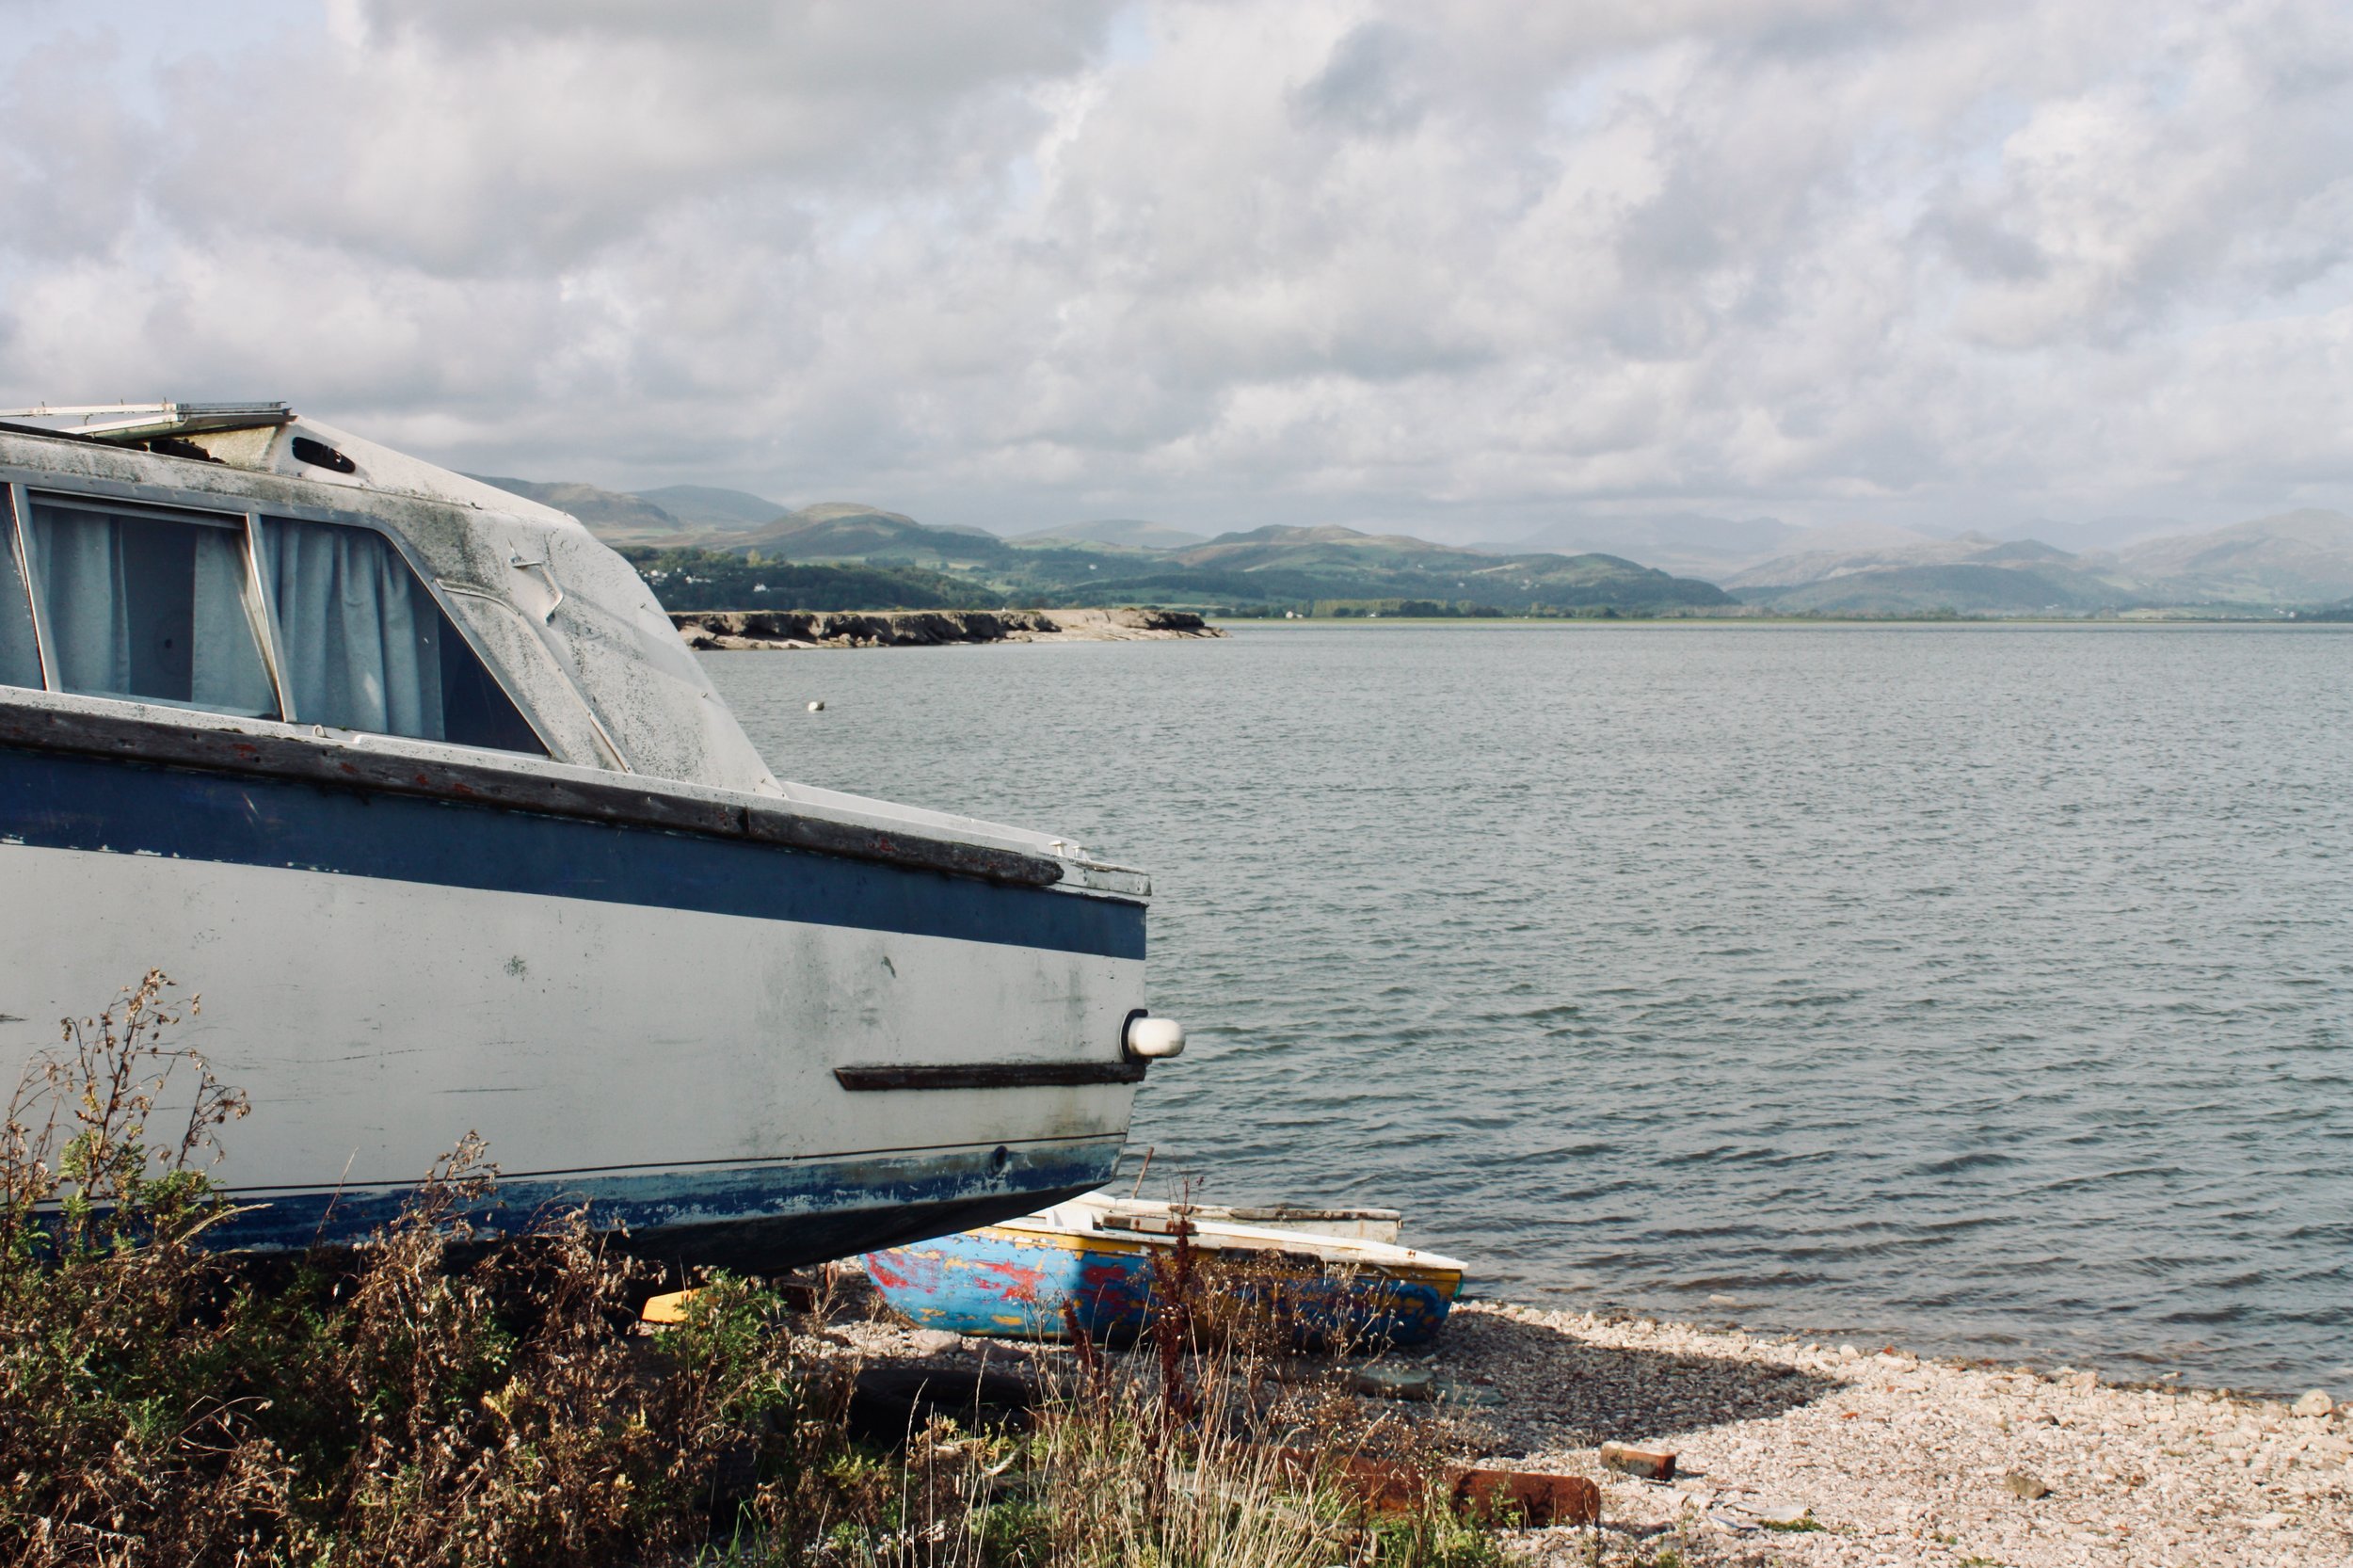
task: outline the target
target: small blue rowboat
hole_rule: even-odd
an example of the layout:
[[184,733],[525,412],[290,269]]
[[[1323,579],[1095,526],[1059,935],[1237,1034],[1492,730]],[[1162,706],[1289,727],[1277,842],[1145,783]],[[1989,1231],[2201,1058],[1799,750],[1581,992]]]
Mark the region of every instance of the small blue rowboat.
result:
[[1458,1260],[1377,1240],[1221,1222],[1170,1205],[1113,1199],[1098,1192],[1024,1217],[955,1235],[864,1255],[867,1272],[888,1304],[919,1326],[969,1335],[1051,1339],[1064,1337],[1072,1320],[1093,1338],[1114,1341],[1131,1337],[1145,1325],[1171,1274],[1180,1229],[1185,1233],[1207,1296],[1257,1304],[1286,1319],[1301,1340],[1401,1346],[1422,1343],[1436,1334],[1461,1287],[1465,1265]]

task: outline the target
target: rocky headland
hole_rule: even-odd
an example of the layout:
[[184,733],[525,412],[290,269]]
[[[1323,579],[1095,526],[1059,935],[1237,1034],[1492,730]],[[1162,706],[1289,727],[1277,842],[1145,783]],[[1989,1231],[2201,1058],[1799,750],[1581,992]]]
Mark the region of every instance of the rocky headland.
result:
[[670,616],[689,646],[698,650],[810,649],[824,648],[925,647],[1001,642],[1080,642],[1223,637],[1225,633],[1193,612],[1125,607],[1106,609],[852,612],[771,611],[684,611]]

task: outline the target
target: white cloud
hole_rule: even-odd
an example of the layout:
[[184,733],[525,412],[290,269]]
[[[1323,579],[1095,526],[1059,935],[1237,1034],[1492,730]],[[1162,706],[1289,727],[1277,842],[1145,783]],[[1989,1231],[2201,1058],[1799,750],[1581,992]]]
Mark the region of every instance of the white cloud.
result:
[[2353,429],[2343,390],[2353,246],[2353,25],[2334,5],[2132,6],[2110,0],[1959,8],[1769,0],[1600,8],[1339,3],[834,5],[349,4],[245,8],[228,32],[183,7],[36,14],[0,47],[0,399],[272,394],[460,465],[623,484],[733,481],[792,501],[851,493],[942,520],[1013,524],[1111,511],[1212,527],[1333,518],[1491,538],[1561,512],[1649,504],[1914,522],[2150,508],[2194,516],[2353,500]]

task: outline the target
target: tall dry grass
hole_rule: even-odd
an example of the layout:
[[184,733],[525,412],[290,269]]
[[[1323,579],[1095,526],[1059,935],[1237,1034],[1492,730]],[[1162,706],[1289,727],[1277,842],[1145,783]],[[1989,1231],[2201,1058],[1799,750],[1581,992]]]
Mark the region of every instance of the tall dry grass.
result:
[[[1126,1355],[1104,1354],[1079,1335],[1074,1356],[1043,1360],[1040,1390],[1023,1432],[976,1432],[940,1418],[910,1427],[904,1453],[869,1463],[874,1505],[840,1519],[810,1546],[779,1537],[743,1550],[743,1562],[823,1562],[849,1568],[976,1568],[1015,1563],[1054,1568],[1328,1568],[1340,1564],[1395,1564],[1404,1568],[1494,1568],[1503,1560],[1492,1522],[1455,1514],[1438,1457],[1418,1429],[1368,1416],[1327,1381],[1275,1375],[1289,1370],[1226,1346],[1190,1348],[1176,1363],[1175,1384],[1152,1343]],[[1350,1462],[1376,1458],[1403,1487],[1377,1499],[1351,1473]]]
[[573,1211],[546,1214],[520,1239],[483,1248],[469,1218],[491,1193],[497,1172],[472,1136],[424,1176],[400,1218],[360,1247],[254,1266],[203,1246],[231,1209],[206,1174],[246,1101],[170,1035],[188,1013],[152,972],[97,1016],[65,1023],[58,1046],[28,1071],[0,1128],[0,1564],[466,1568],[721,1562],[840,1568],[1022,1564],[1045,1568],[1321,1568],[1338,1562],[1469,1565],[1495,1560],[1492,1536],[1454,1519],[1441,1500],[1380,1522],[1340,1483],[1337,1462],[1387,1441],[1346,1399],[1278,1377],[1271,1344],[1240,1331],[1232,1302],[1179,1281],[1141,1353],[1115,1357],[1083,1341],[1045,1373],[1025,1431],[986,1431],[934,1419],[878,1448],[845,1435],[856,1363],[773,1289],[725,1275],[704,1280],[681,1324],[648,1336],[631,1309],[655,1282]]

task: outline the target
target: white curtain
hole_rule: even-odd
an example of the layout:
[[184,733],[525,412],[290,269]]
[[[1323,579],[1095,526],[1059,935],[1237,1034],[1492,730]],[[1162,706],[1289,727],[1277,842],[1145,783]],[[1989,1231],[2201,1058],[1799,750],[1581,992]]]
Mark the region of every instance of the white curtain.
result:
[[263,570],[276,612],[279,654],[294,718],[298,722],[426,739],[444,738],[439,610],[407,564],[380,536],[357,528],[270,519],[262,523]]
[[33,511],[37,570],[44,616],[61,688],[73,693],[126,697],[142,695],[133,690],[129,571],[119,526],[101,514],[38,506]]
[[31,530],[38,593],[57,663],[57,684],[68,692],[175,704],[248,716],[276,716],[277,703],[256,643],[247,593],[245,544],[242,529],[35,504]]

